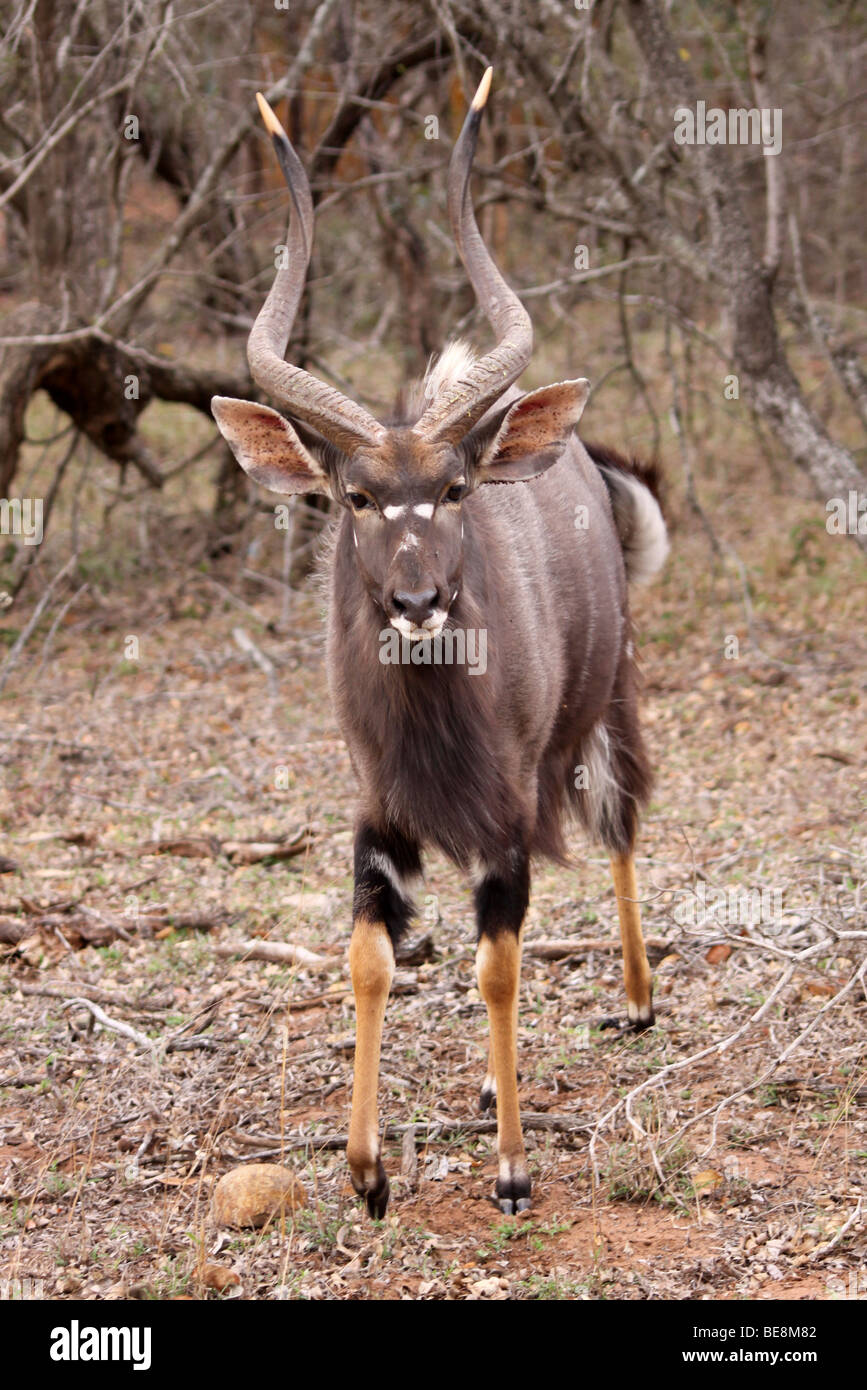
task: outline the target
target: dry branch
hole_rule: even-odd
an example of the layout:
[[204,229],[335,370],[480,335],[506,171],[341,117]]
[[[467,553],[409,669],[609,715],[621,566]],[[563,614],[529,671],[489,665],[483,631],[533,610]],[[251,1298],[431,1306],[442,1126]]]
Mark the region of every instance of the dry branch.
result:
[[[593,952],[618,952],[621,948],[619,940],[613,937],[601,939],[554,939],[525,942],[523,954],[540,959],[557,960],[584,955]],[[645,946],[651,950],[664,951],[670,950],[670,942],[664,938],[655,936],[646,936]]]
[[831,1240],[816,1248],[810,1255],[811,1262],[824,1257],[840,1245],[854,1224],[860,1220],[863,1207],[863,1197],[859,1196],[857,1203],[850,1215]]
[[191,858],[216,858],[223,854],[233,863],[241,865],[255,864],[267,860],[279,861],[295,857],[309,850],[315,841],[313,831],[307,827],[302,828],[279,841],[259,839],[229,840],[221,841],[213,836],[191,837],[177,837],[141,844],[138,850],[139,855],[170,854]]
[[160,1001],[144,997],[137,999],[121,995],[116,991],[109,991],[98,986],[80,981],[61,982],[57,983],[43,982],[32,984],[22,981],[16,983],[16,987],[24,996],[40,996],[58,998],[68,1001],[76,998],[85,997],[99,1003],[117,1007],[130,1008],[140,1012],[163,1011],[172,1001],[164,999]]
[[69,1008],[79,1006],[87,1009],[102,1026],[135,1042],[137,1046],[150,1051],[155,1050],[159,1044],[126,1023],[110,1018],[97,1003],[80,995],[67,1000],[61,1007],[61,1013]]
[[186,930],[209,931],[233,921],[230,913],[192,914],[142,911],[130,916],[115,916],[84,907],[79,911],[46,911],[34,904],[22,903],[29,920],[22,921],[11,918],[0,919],[0,942],[16,946],[31,939],[38,930],[58,934],[68,949],[75,949],[85,945],[102,946],[119,939],[129,940],[134,933],[148,938],[156,933]]
[[77,555],[72,555],[48,584],[41,595],[28,621],[10,650],[0,670],[0,693],[18,661],[25,646],[37,625],[55,590],[77,562]]
[[247,959],[256,959],[283,964],[296,964],[310,966],[331,966],[334,962],[301,946],[288,943],[259,940],[252,940],[236,943],[216,943],[214,949],[216,954],[223,957],[241,956]]
[[[450,1141],[478,1135],[497,1134],[497,1123],[496,1119],[470,1120],[465,1121],[438,1119],[423,1123],[386,1126],[383,1132],[383,1141],[406,1143],[406,1136],[410,1134],[417,1146],[446,1140]],[[265,1144],[273,1143],[280,1147],[267,1148],[245,1156],[246,1162],[278,1156],[282,1151],[307,1148],[316,1151],[339,1151],[346,1148],[348,1136],[342,1133],[317,1136],[289,1132],[285,1136],[273,1135],[258,1136]],[[523,1130],[570,1135],[583,1133],[592,1129],[591,1121],[526,1111],[521,1117]]]

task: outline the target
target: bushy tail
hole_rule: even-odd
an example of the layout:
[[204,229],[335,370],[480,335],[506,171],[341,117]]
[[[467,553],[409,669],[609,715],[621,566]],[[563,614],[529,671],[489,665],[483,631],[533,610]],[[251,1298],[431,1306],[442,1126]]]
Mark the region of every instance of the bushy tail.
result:
[[581,441],[598,468],[608,488],[616,526],[621,541],[628,580],[633,583],[645,583],[653,579],[663,566],[669,550],[667,530],[660,503],[661,472],[657,464],[646,464],[637,459],[629,460],[606,446]]

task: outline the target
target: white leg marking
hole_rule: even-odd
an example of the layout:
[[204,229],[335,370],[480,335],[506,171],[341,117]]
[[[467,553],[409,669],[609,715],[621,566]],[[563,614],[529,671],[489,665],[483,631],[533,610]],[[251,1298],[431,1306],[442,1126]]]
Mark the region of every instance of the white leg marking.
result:
[[389,857],[381,851],[370,849],[366,855],[367,864],[372,869],[377,870],[385,876],[400,895],[405,899],[408,895],[408,886],[405,880]]
[[652,1004],[640,1006],[628,999],[627,1004],[627,1016],[631,1022],[649,1023],[653,1015],[653,1009]]

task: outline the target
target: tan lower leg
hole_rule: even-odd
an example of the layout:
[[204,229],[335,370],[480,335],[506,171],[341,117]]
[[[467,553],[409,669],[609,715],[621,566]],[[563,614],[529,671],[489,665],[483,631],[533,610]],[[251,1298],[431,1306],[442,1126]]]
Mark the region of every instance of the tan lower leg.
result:
[[354,927],[349,950],[350,969],[356,1005],[356,1044],[352,1104],[347,1156],[356,1190],[363,1195],[380,1194],[385,1182],[384,1201],[387,1201],[387,1188],[379,1154],[377,1094],[382,1030],[387,1000],[394,971],[394,953],[388,933],[383,924],[357,921]]
[[517,1085],[517,1006],[520,972],[521,945],[519,936],[508,929],[494,935],[482,935],[477,951],[477,975],[480,991],[487,1007],[491,1038],[489,1063],[496,1081],[499,1170],[497,1193],[504,1210],[513,1211],[529,1206],[529,1187],[520,1120]]
[[[485,1110],[489,1109],[496,1099],[497,1087],[493,1051],[493,1047],[490,1043],[489,1048],[487,1067],[481,1093],[481,1108]],[[514,1021],[515,1035],[517,1038],[519,992],[516,988],[514,1006]]]
[[650,1025],[654,1018],[652,1002],[652,980],[643,938],[634,859],[632,853],[611,858],[611,868],[619,915],[628,1017],[632,1023]]

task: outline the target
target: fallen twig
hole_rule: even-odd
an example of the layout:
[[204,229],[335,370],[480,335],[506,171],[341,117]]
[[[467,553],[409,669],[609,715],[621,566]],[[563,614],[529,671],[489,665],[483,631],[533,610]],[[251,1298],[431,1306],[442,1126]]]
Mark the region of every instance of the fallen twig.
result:
[[278,841],[243,840],[243,841],[224,841],[220,850],[235,864],[254,864],[266,860],[283,860],[294,857],[307,851],[313,844],[313,837],[305,830],[291,837]]
[[54,984],[46,982],[35,984],[20,982],[17,987],[23,995],[34,996],[44,996],[69,1000],[83,997],[90,998],[97,1002],[144,1012],[164,1010],[169,1004],[165,1001],[161,1002],[154,1000],[137,1000],[119,995],[106,990],[96,985],[75,981],[67,984],[61,983]]
[[240,650],[249,656],[266,677],[272,694],[276,692],[276,675],[274,663],[261,650],[246,631],[240,627],[235,627],[232,631],[233,639]]
[[249,940],[236,943],[216,943],[214,949],[216,954],[222,957],[239,956],[250,959],[258,959],[281,964],[298,964],[314,966],[333,965],[332,961],[305,948],[291,943],[275,942],[264,940]]
[[855,1209],[833,1238],[828,1242],[812,1251],[810,1255],[811,1262],[828,1254],[840,1244],[850,1229],[861,1216],[863,1201],[863,1197],[859,1196]]
[[[557,960],[577,955],[585,955],[591,952],[599,951],[612,952],[621,950],[620,938],[613,937],[602,939],[586,939],[574,938],[554,939],[525,942],[524,953],[529,956],[540,959]],[[645,947],[654,950],[667,950],[670,942],[661,937],[645,937]]]
[[119,937],[128,941],[136,931],[141,937],[169,935],[174,930],[208,931],[233,921],[234,917],[228,913],[201,914],[141,913],[133,917],[109,915],[84,907],[77,913],[62,915],[41,911],[33,905],[23,905],[30,915],[26,922],[13,919],[0,919],[0,942],[15,946],[31,936],[40,928],[51,933],[60,932],[68,949],[78,949],[83,943],[97,946],[109,944]]
[[[497,1133],[497,1119],[458,1121],[435,1121],[385,1127],[383,1135],[384,1142],[401,1142],[403,1148],[408,1133],[413,1135],[416,1144],[425,1144],[442,1140],[452,1140],[467,1136]],[[344,1150],[348,1141],[348,1134],[335,1134],[316,1136],[289,1133],[285,1136],[271,1135],[258,1136],[263,1143],[277,1145],[245,1156],[245,1162],[256,1161],[277,1155],[284,1150],[310,1148],[320,1151]],[[561,1116],[531,1112],[522,1114],[522,1128],[526,1130],[571,1134],[589,1131],[593,1126],[589,1120],[576,1120]]]
[[153,1040],[127,1024],[109,1017],[100,1006],[91,1000],[80,995],[66,1001],[61,1007],[61,1013],[72,1006],[80,1006],[89,1010],[95,1019],[106,1028],[128,1038],[144,1049],[151,1051],[155,1051],[159,1045]]
[[139,855],[171,854],[192,858],[215,858],[223,854],[235,864],[253,864],[268,860],[282,860],[294,857],[305,852],[313,846],[313,833],[305,827],[279,841],[261,839],[220,841],[215,836],[179,837],[144,843],[138,849]]

